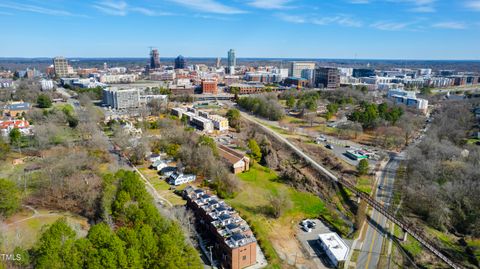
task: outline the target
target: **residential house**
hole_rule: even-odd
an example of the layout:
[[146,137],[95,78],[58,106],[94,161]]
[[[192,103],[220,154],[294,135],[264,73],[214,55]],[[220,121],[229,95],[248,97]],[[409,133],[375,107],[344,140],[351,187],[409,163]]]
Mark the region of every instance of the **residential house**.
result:
[[237,151],[223,145],[218,145],[218,152],[221,157],[228,163],[231,168],[232,172],[236,174],[244,172],[249,170],[250,160],[247,156]]
[[0,121],[0,130],[2,135],[4,136],[8,136],[11,131],[12,130],[16,128],[20,130],[20,132],[24,135],[30,135],[32,134],[32,130],[30,125],[28,121],[27,121],[23,119],[21,120],[12,120]]
[[196,175],[190,174],[184,174],[179,172],[175,172],[171,174],[168,179],[169,184],[176,186],[177,186],[191,182],[195,181],[196,179]]

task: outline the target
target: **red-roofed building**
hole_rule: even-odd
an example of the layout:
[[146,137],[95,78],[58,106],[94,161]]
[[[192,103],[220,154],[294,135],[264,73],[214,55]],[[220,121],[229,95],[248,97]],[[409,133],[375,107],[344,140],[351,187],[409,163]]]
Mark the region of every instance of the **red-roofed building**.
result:
[[8,120],[4,121],[0,121],[0,130],[2,135],[4,136],[8,136],[11,130],[15,128],[19,129],[22,134],[25,135],[30,135],[31,133],[31,127],[28,121],[24,120]]

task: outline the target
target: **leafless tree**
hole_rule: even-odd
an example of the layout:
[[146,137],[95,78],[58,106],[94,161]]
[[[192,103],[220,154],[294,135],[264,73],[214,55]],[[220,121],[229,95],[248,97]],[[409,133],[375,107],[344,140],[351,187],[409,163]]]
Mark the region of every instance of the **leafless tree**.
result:
[[290,199],[287,193],[285,192],[280,192],[276,194],[273,194],[273,193],[268,196],[268,200],[270,204],[272,211],[272,216],[276,218],[278,218],[282,216],[284,212],[289,210],[291,208],[292,204]]

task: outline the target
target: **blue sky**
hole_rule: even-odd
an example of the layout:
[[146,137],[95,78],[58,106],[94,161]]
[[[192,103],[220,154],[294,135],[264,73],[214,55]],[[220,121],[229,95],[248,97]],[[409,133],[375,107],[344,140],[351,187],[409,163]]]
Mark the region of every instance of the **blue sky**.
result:
[[170,57],[181,54],[187,57],[225,57],[228,49],[235,48],[239,57],[325,58],[392,59],[469,59],[480,60],[480,0],[84,0],[80,1],[66,0],[25,0],[21,1],[0,0],[0,23],[3,27],[0,43],[0,57],[49,57],[60,55],[71,57],[146,57],[150,46],[158,47],[161,56]]

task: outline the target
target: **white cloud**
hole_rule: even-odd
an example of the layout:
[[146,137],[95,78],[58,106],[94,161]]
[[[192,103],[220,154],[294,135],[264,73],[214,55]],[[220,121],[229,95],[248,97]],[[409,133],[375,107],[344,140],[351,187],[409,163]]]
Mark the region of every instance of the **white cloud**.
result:
[[464,23],[460,22],[455,22],[449,21],[451,22],[442,22],[433,24],[432,26],[435,28],[449,29],[456,30],[466,29],[467,27]]
[[305,16],[293,15],[281,13],[282,14],[277,14],[277,17],[286,22],[297,23],[297,24],[306,23],[317,25],[325,26],[326,25],[330,25],[334,24],[347,27],[360,27],[364,25],[361,21],[355,20],[350,17],[345,15],[331,16],[322,17],[316,16]]
[[124,16],[128,14],[128,13],[127,9],[128,5],[126,2],[122,1],[103,1],[101,2],[96,3],[98,4],[93,5],[93,7],[104,13],[109,15],[120,16]]
[[245,13],[245,11],[232,7],[223,4],[214,0],[169,0],[173,2],[189,8],[207,13],[228,14],[238,14]]
[[372,27],[379,30],[390,31],[396,31],[403,30],[412,24],[413,23],[403,22],[401,23],[397,22],[391,22],[379,21],[381,22],[377,22],[370,25]]
[[75,15],[65,10],[53,9],[39,6],[27,4],[22,4],[16,3],[7,2],[3,3],[0,3],[0,7],[21,11],[36,13],[55,16],[73,16]]
[[322,25],[337,24],[342,26],[351,27],[362,27],[363,23],[360,21],[355,20],[347,16],[335,16],[331,17],[327,17],[317,18],[312,19],[312,24]]
[[475,11],[480,11],[480,0],[470,0],[472,1],[467,1],[465,4],[466,7],[470,9],[477,10]]
[[171,15],[170,13],[164,12],[159,12],[149,9],[142,7],[136,7],[130,6],[127,2],[123,1],[106,0],[93,4],[93,7],[102,12],[108,15],[117,16],[125,16],[132,12],[142,14],[148,16],[160,16]]
[[305,17],[301,16],[285,14],[281,13],[283,14],[277,14],[277,17],[286,22],[297,23],[306,23],[307,21]]
[[[354,4],[367,4],[382,3],[403,4],[411,7],[410,8],[406,10],[413,12],[420,13],[431,13],[436,12],[436,10],[435,5],[438,0],[348,0],[349,3]],[[476,1],[480,1],[480,0],[474,0]]]
[[287,5],[292,1],[290,0],[254,0],[248,3],[248,4],[254,7],[264,9],[284,9],[289,8],[291,7]]

